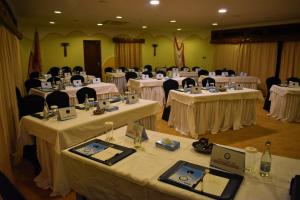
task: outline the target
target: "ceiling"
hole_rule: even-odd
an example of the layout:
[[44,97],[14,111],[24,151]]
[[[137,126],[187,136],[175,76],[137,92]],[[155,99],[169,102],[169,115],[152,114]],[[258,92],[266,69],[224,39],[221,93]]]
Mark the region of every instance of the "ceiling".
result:
[[[14,6],[19,21],[22,25],[47,26],[87,28],[140,30],[143,25],[147,26],[149,30],[175,30],[182,27],[182,31],[192,31],[200,29],[216,29],[232,27],[239,27],[296,22],[300,22],[300,0],[160,0],[160,5],[156,6],[149,5],[149,0],[11,0]],[[219,8],[228,8],[227,14],[220,14],[217,12]],[[62,14],[54,14],[54,10],[61,10]],[[217,22],[220,26],[212,27],[212,22]],[[105,23],[102,27],[97,27],[96,23]],[[177,23],[169,23],[171,19],[176,19]],[[48,21],[55,21],[56,25],[50,25]],[[115,19],[117,15],[123,16],[123,19]]]

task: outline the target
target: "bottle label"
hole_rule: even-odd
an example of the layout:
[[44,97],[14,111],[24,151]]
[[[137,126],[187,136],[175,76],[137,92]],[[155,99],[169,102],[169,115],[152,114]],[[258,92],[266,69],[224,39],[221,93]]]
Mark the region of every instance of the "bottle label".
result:
[[264,162],[262,161],[260,166],[260,170],[264,172],[270,172],[271,166],[271,162]]

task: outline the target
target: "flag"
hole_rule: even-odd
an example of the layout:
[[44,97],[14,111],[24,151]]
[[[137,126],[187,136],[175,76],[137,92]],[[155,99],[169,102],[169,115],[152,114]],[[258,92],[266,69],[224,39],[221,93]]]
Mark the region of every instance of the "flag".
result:
[[174,39],[174,52],[175,64],[177,67],[181,67],[185,66],[184,51],[184,46],[183,42],[179,45],[176,36]]
[[37,31],[35,31],[35,35],[34,37],[32,49],[31,49],[29,57],[28,70],[28,75],[32,72],[40,72],[42,71],[41,60],[41,56],[39,42],[39,36]]

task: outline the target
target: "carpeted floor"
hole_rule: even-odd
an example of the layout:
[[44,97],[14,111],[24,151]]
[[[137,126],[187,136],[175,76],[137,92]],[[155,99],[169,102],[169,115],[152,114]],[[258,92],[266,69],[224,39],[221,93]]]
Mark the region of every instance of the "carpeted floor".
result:
[[[242,148],[249,146],[256,147],[259,151],[263,151],[265,141],[269,140],[272,142],[271,153],[277,155],[293,158],[300,159],[300,123],[287,123],[276,120],[267,116],[267,112],[262,109],[262,104],[257,104],[257,125],[246,127],[236,131],[231,130],[212,135],[213,134],[206,134],[202,136],[208,138],[212,142],[227,145]],[[16,184],[17,186],[27,199],[34,200],[60,199],[69,200],[75,200],[75,193],[73,192],[63,198],[49,198],[50,190],[41,190],[35,186],[33,180],[34,174],[32,166],[27,162],[23,160],[22,164],[15,169]],[[167,122],[161,120],[161,112],[157,116],[157,131],[173,135],[182,135],[174,129],[168,127]]]

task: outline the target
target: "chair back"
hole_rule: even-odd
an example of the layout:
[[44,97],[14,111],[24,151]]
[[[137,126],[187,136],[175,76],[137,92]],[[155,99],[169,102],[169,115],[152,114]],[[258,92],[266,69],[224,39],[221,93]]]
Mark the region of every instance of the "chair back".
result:
[[268,91],[269,91],[272,86],[272,85],[276,84],[275,85],[281,84],[281,80],[277,77],[270,77],[266,79],[266,83]]
[[79,66],[75,66],[73,69],[73,71],[78,73],[83,71],[83,67]]
[[153,76],[152,72],[150,71],[145,71],[141,73],[149,76],[149,78],[150,78],[154,77]]
[[186,78],[182,80],[182,85],[183,89],[186,85],[186,87],[190,87],[190,85],[191,85],[195,86],[196,84],[194,79],[190,78]]
[[294,77],[289,77],[288,79],[287,77],[287,82],[291,81],[294,82],[298,82],[300,85],[300,78]]
[[69,67],[67,66],[63,66],[65,67],[62,67],[62,72],[65,73],[71,73],[72,71],[73,70]]
[[207,77],[203,79],[202,82],[202,87],[205,87],[208,82],[209,86],[212,82],[213,83],[215,84],[215,79],[214,79],[210,77]]
[[222,70],[219,69],[215,70],[216,77],[217,76],[221,76],[222,74]]
[[130,79],[136,79],[137,77],[137,73],[135,72],[126,72],[125,74],[125,78],[128,83],[129,78]]
[[51,82],[52,84],[52,82],[57,83],[55,82],[62,80],[58,77],[49,77],[51,78],[47,79],[47,82]]
[[192,67],[192,71],[196,71],[197,68],[198,70],[198,72],[201,68],[197,66],[193,66],[195,67]]
[[148,64],[144,66],[144,68],[151,72],[152,72],[152,66]]
[[190,71],[190,68],[185,66],[183,67],[181,67],[181,71],[186,71],[184,70],[189,71]]
[[84,77],[80,75],[73,75],[70,80],[70,81],[72,84],[74,80],[81,80],[82,83],[84,83]]
[[121,71],[125,73],[127,70],[127,68],[123,66],[124,67],[121,67],[117,68],[123,70]]
[[111,67],[106,67],[104,71],[105,71],[105,73],[109,72],[113,72],[113,68]]
[[158,74],[163,74],[165,78],[166,75],[166,72],[161,70],[159,70],[155,73]]
[[19,109],[20,114],[20,118],[24,116],[32,114],[43,111],[44,105],[44,101],[45,101],[44,97],[43,97],[36,95],[30,95],[23,97],[20,103],[20,111]]
[[27,93],[29,92],[30,88],[41,87],[41,81],[37,79],[29,79],[25,81],[25,86]]
[[60,91],[55,91],[47,95],[46,99],[47,105],[48,103],[49,109],[52,105],[56,105],[59,107],[57,108],[69,107],[69,97],[67,93]]
[[202,76],[208,76],[209,74],[209,72],[207,70],[203,69],[199,71],[198,72],[198,76],[204,75]]
[[32,79],[38,79],[40,75],[40,73],[38,72],[32,72],[29,74],[29,78]]
[[234,70],[229,70],[227,71],[229,76],[235,76],[235,74],[236,74]]
[[163,82],[163,86],[165,94],[165,98],[167,102],[169,91],[171,90],[175,90],[179,88],[179,85],[177,81],[172,79],[169,79]]
[[95,89],[87,87],[84,87],[80,89],[76,92],[76,96],[79,104],[80,104],[84,103],[86,95],[87,93],[88,97],[89,98],[94,98],[94,100],[97,100],[97,97]]

